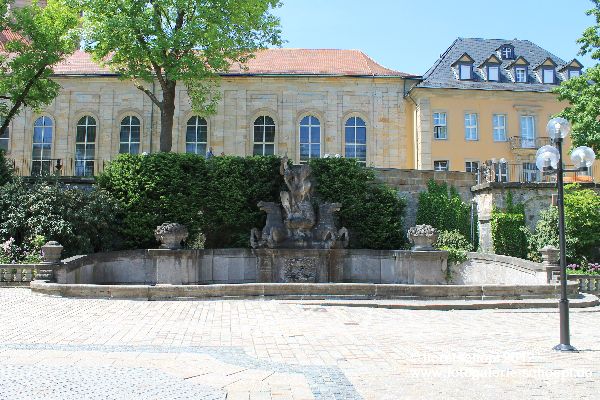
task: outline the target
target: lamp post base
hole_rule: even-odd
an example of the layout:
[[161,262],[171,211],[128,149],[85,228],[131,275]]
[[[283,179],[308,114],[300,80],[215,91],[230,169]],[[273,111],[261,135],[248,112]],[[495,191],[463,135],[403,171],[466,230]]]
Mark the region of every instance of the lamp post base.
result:
[[554,345],[553,350],[563,352],[578,352],[578,350],[574,347],[570,345],[566,344],[559,344],[555,346]]

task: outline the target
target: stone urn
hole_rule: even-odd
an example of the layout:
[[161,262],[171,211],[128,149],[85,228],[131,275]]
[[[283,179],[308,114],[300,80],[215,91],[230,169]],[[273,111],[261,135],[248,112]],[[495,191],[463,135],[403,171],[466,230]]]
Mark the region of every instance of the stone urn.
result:
[[160,248],[163,249],[181,249],[181,242],[187,239],[188,235],[188,231],[185,226],[177,223],[169,223],[167,222],[157,227],[155,231],[155,239],[161,243]]
[[51,264],[55,264],[60,263],[63,246],[58,243],[59,242],[53,241],[49,241],[41,247],[42,253],[42,258],[44,263]]
[[435,250],[433,247],[433,243],[435,243],[438,237],[438,231],[430,225],[417,225],[408,229],[408,235],[409,239],[413,244],[412,251],[431,251]]
[[560,262],[560,250],[551,245],[547,245],[540,250],[541,255],[542,259],[544,265],[551,266],[558,266]]

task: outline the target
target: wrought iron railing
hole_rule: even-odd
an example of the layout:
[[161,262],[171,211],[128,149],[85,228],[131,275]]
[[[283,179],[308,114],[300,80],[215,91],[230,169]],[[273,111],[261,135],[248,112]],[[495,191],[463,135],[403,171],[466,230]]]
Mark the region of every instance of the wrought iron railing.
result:
[[[493,182],[507,183],[514,182],[520,183],[551,182],[556,182],[556,175],[544,175],[537,169],[533,163],[527,163],[521,164],[486,161],[478,170],[477,175],[478,183]],[[564,179],[565,183],[578,182],[584,183],[589,182],[596,182],[600,181],[600,163],[596,163],[586,171],[576,172],[568,172],[564,174]],[[566,168],[572,168],[572,166],[566,166]]]
[[509,140],[511,145],[511,149],[533,149],[537,150],[540,147],[551,144],[551,139],[548,137],[529,138],[525,138],[518,136],[510,137]]

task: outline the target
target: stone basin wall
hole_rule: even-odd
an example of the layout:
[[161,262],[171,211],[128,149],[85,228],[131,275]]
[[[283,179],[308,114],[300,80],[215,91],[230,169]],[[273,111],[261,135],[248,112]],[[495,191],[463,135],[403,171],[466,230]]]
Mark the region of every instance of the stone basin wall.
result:
[[[149,249],[101,253],[74,257],[65,260],[55,271],[56,282],[66,284],[170,284],[174,285],[273,282],[283,282],[275,278],[281,274],[261,274],[261,264],[256,254],[249,249],[166,250],[162,249]],[[395,284],[515,284],[544,284],[548,282],[549,271],[543,265],[514,258],[470,253],[468,262],[451,267],[451,272],[447,273],[447,253],[442,251],[369,250],[335,249],[328,256],[336,270],[327,274],[320,274],[316,282],[337,282]],[[299,254],[308,254],[311,252],[299,250]]]

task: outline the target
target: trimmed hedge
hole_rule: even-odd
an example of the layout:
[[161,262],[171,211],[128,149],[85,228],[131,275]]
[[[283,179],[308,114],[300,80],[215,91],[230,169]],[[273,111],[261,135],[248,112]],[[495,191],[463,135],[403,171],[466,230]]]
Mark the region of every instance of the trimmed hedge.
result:
[[506,199],[506,210],[493,209],[491,217],[491,232],[492,236],[494,253],[526,259],[527,258],[528,248],[527,238],[524,229],[526,229],[525,221],[524,208],[523,204],[513,204],[512,193],[509,191]]
[[[123,155],[109,165],[103,174],[98,177],[98,184],[119,200],[123,207],[125,215],[121,230],[127,248],[155,247],[154,228],[164,222],[178,222],[188,227],[192,241],[201,233],[206,237],[205,248],[248,247],[250,230],[264,226],[266,214],[258,209],[257,203],[262,200],[280,202],[279,192],[287,189],[279,172],[280,162],[279,157],[214,157],[208,160],[199,155],[169,153],[158,153],[147,155]],[[375,248],[400,248],[405,242],[402,230],[402,214],[405,204],[390,187],[373,183],[374,175],[372,170],[363,167],[354,160],[340,158],[312,160],[311,165],[317,193],[321,201],[341,202],[343,206],[339,213],[340,226],[347,226],[351,235],[350,247]]]

